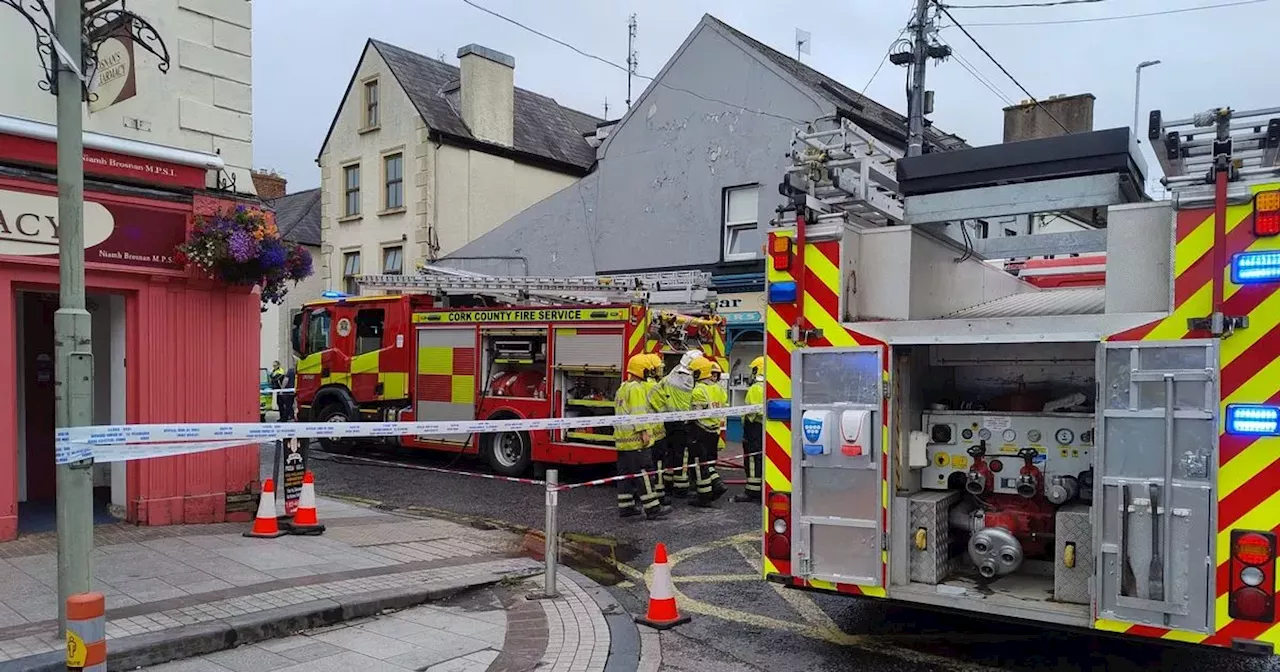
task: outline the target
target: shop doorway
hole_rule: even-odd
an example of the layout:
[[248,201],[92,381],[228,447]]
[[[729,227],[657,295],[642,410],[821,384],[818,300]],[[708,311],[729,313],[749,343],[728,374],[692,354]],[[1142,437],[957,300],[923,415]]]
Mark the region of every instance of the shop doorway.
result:
[[[55,385],[54,315],[58,307],[57,294],[22,290],[16,300],[17,354],[18,475],[19,533],[32,533],[56,529],[55,509],[56,483],[54,460]],[[94,424],[123,424],[125,420],[125,335],[126,313],[124,296],[90,293],[85,302],[91,316],[92,351],[94,364],[94,385],[93,400]],[[94,501],[94,520],[96,524],[111,522],[124,515],[126,500],[125,464],[100,464],[93,467]]]

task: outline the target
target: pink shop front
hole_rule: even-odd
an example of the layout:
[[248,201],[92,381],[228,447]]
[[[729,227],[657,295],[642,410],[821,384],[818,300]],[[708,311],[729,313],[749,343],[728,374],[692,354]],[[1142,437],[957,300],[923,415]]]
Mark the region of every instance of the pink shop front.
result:
[[[112,151],[94,150],[92,134],[86,134],[85,239],[87,302],[92,322],[94,424],[256,422],[260,303],[253,289],[216,283],[174,261],[175,247],[186,239],[195,217],[232,209],[244,200],[224,192],[204,190],[207,170],[216,157],[107,138],[102,144]],[[54,474],[54,370],[53,315],[58,306],[57,189],[51,168],[54,145],[38,133],[18,135],[0,131],[0,399],[12,400],[0,404],[0,541],[53,528]],[[95,521],[101,523],[122,519],[145,526],[251,520],[259,470],[256,445],[179,456],[94,465]],[[136,144],[137,154],[125,153]]]

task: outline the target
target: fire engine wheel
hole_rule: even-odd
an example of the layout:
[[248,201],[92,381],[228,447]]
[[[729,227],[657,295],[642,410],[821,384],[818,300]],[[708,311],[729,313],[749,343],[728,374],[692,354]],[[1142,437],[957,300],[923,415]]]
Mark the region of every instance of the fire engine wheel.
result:
[[[349,422],[345,406],[339,403],[324,406],[316,416],[318,422]],[[322,449],[331,453],[344,453],[350,451],[351,445],[350,440],[319,439]]]
[[531,444],[528,434],[523,432],[499,432],[489,436],[484,456],[489,465],[497,472],[506,476],[520,476],[525,474],[532,464],[532,455]]

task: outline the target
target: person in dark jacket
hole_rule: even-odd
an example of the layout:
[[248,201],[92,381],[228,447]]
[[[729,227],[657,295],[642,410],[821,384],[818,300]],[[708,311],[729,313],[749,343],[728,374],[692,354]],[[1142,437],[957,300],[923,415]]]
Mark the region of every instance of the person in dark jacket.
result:
[[282,387],[278,389],[292,390],[291,391],[278,393],[278,404],[280,412],[280,422],[293,422],[294,416],[295,393],[292,391],[295,387],[296,375],[296,368],[292,364],[282,377]]

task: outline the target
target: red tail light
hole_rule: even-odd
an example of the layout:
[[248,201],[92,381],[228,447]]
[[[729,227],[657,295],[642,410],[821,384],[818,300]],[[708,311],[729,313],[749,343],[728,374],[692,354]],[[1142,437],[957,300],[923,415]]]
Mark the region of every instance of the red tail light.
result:
[[770,559],[781,561],[790,561],[791,554],[790,531],[791,499],[788,493],[774,492],[767,499],[768,518],[766,535],[765,552]]
[[1229,617],[1236,619],[1268,623],[1275,621],[1275,592],[1276,536],[1270,532],[1232,530],[1231,538]]
[[1269,191],[1256,194],[1254,204],[1254,224],[1253,231],[1256,236],[1264,237],[1280,235],[1280,191]]
[[769,255],[771,259],[772,267],[775,271],[786,271],[790,270],[794,254],[794,241],[789,237],[781,236],[776,234],[771,237],[769,245]]

